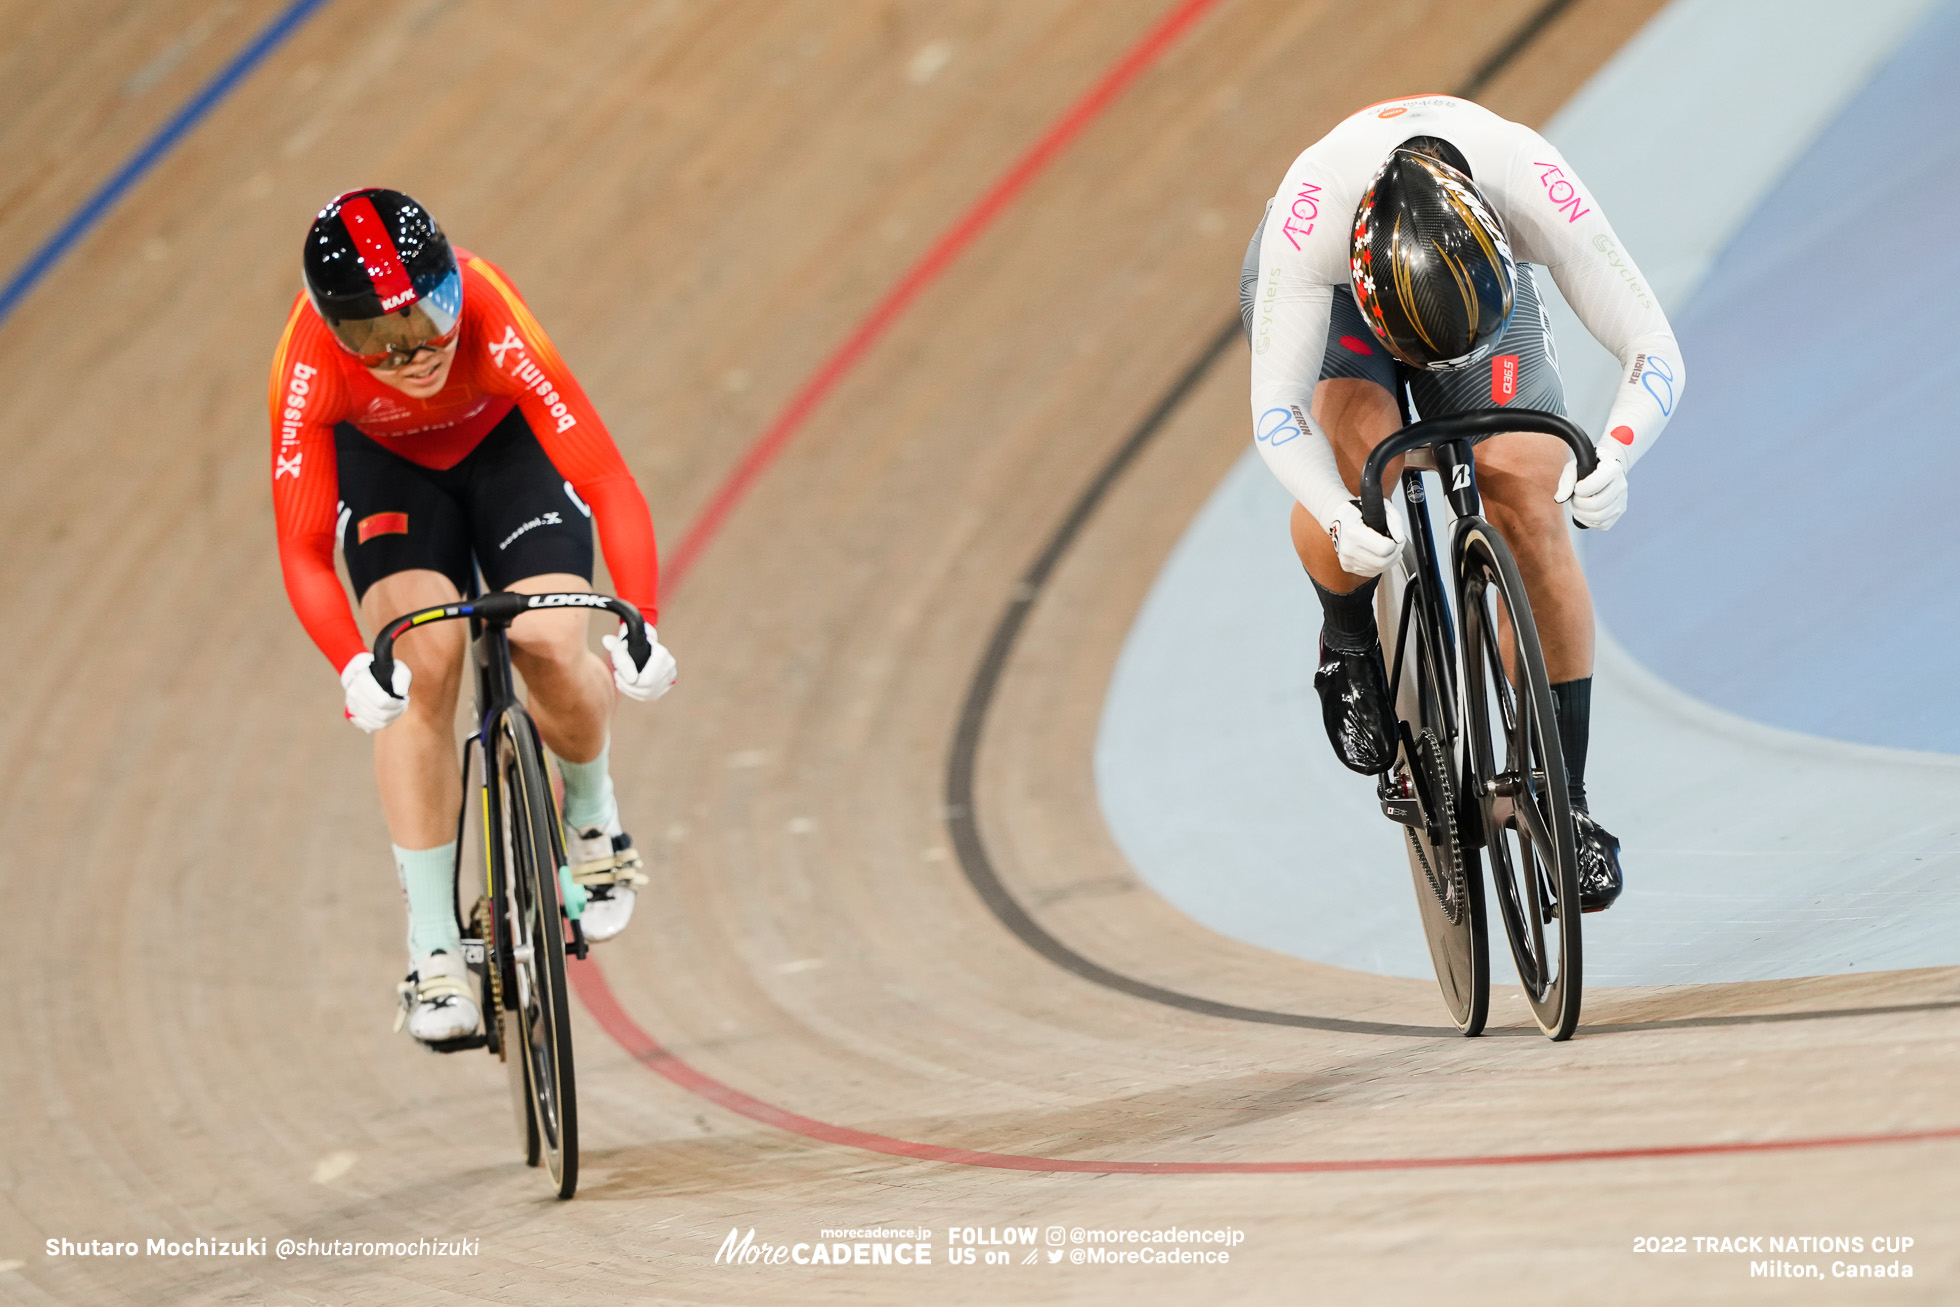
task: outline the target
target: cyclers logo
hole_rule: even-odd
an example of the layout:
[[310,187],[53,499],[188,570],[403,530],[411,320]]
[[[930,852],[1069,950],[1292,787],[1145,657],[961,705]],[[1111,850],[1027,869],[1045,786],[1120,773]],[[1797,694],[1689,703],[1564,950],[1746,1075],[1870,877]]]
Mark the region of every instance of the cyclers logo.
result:
[[279,449],[276,453],[275,481],[284,476],[299,478],[303,454],[296,448],[298,443],[297,434],[310,393],[310,380],[318,373],[316,368],[303,363],[295,363],[289,379],[285,405],[281,417],[281,431]]

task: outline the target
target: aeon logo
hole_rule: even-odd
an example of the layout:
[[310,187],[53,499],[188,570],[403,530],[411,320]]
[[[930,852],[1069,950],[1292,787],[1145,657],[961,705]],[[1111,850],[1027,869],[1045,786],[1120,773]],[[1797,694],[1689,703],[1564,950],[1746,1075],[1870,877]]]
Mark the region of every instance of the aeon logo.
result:
[[1311,183],[1303,183],[1302,188],[1289,206],[1288,215],[1282,225],[1282,230],[1297,252],[1302,248],[1298,237],[1311,234],[1314,228],[1314,220],[1319,217],[1318,200],[1321,188]]
[[1566,213],[1569,225],[1592,211],[1584,203],[1583,198],[1573,182],[1568,179],[1559,165],[1543,161],[1534,161],[1532,166],[1540,170],[1540,180],[1546,189],[1548,197],[1556,208]]

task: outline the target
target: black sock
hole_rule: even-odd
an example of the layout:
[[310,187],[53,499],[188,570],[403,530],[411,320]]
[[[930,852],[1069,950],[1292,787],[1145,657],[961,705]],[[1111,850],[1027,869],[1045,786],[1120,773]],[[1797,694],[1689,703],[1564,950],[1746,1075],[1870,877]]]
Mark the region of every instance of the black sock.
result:
[[1589,725],[1592,678],[1588,676],[1551,685],[1562,754],[1567,774],[1568,790],[1573,807],[1581,813],[1588,810],[1584,775],[1589,741]]
[[1344,595],[1333,592],[1312,581],[1323,609],[1323,642],[1326,648],[1340,653],[1365,653],[1378,643],[1374,598],[1379,578],[1371,578],[1353,591]]

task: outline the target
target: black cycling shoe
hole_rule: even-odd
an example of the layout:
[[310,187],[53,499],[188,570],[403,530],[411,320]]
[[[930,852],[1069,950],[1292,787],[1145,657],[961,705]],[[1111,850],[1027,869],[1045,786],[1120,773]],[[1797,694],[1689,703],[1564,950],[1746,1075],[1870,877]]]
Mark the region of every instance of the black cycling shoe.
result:
[[1619,840],[1583,811],[1575,810],[1573,814],[1579,867],[1580,906],[1583,912],[1597,912],[1610,907],[1622,893],[1623,881],[1619,860]]
[[1363,654],[1328,649],[1323,640],[1314,685],[1322,703],[1324,726],[1337,756],[1350,770],[1369,775],[1381,774],[1392,765],[1396,748],[1396,724],[1391,700],[1387,690],[1383,653],[1379,641]]

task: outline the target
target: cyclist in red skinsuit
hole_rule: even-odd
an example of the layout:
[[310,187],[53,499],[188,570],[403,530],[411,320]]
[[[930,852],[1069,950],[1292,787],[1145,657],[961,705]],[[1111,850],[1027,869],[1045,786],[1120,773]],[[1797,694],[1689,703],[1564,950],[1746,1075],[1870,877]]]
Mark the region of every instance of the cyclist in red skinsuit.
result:
[[370,631],[405,612],[454,601],[480,577],[485,587],[536,593],[591,589],[593,520],[618,593],[646,616],[653,652],[637,665],[618,636],[607,637],[611,669],[586,647],[588,611],[561,609],[528,613],[510,627],[512,660],[525,680],[533,716],[564,777],[567,855],[591,896],[583,919],[588,939],[606,940],[625,926],[644,874],[618,819],[607,763],[613,692],[650,700],[673,685],[674,661],[653,632],[658,567],[650,513],[616,446],[522,298],[492,263],[452,247],[420,205],[396,191],[360,190],[336,198],[313,224],[306,251],[307,289],[295,301],[275,355],[270,392],[273,495],[284,584],[304,627],[341,676],[349,720],[375,735],[377,776],[409,912],[411,973],[400,989],[410,1033],[437,1046],[475,1031],[479,1017],[461,960],[454,913],[455,814],[461,799],[452,738],[465,644],[460,626],[440,623],[402,635],[394,686],[381,685],[333,561],[337,540]]
[[290,600],[311,638],[337,669],[367,648],[334,567],[338,494],[334,427],[344,421],[397,455],[430,469],[451,469],[517,406],[550,459],[591,510],[617,594],[636,606],[651,625],[656,619],[657,554],[650,514],[633,476],[590,403],[515,289],[493,263],[457,248],[464,284],[462,328],[448,382],[433,399],[417,400],[379,382],[341,349],[302,291],[297,295],[275,358],[272,380],[273,494],[282,569]]

